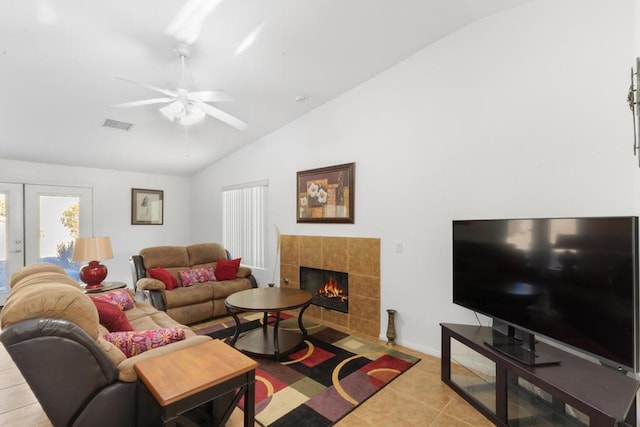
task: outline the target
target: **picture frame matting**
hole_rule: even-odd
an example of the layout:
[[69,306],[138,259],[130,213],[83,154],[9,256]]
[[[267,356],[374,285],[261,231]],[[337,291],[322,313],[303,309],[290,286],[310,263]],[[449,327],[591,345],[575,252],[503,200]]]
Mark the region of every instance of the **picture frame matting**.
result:
[[163,225],[163,191],[146,189],[132,188],[131,195],[131,225]]

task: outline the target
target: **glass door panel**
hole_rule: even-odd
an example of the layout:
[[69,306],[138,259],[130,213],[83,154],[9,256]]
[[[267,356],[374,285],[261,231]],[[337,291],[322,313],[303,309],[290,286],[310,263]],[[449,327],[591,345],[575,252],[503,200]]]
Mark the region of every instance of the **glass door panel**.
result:
[[71,260],[75,238],[92,235],[91,189],[85,188],[26,185],[25,189],[26,223],[26,237],[27,247],[26,260],[28,264],[42,262],[52,263],[60,266],[72,277],[77,280],[80,264]]
[[40,235],[38,253],[40,262],[52,263],[64,268],[71,277],[78,280],[79,263],[71,259],[75,239],[79,234],[79,196],[54,196],[42,195],[39,199],[39,225]]
[[9,293],[10,289],[9,280],[12,273],[20,268],[24,265],[23,238],[23,189],[21,184],[4,183],[0,183],[0,305],[4,304]]

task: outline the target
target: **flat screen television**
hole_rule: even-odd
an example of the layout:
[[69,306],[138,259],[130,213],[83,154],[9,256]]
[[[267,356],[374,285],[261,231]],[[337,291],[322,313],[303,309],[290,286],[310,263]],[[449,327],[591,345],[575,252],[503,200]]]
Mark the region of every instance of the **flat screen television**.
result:
[[637,217],[586,217],[580,218],[493,219],[487,220],[453,220],[453,303],[494,318],[494,324],[507,325],[489,344],[515,358],[532,365],[555,362],[534,351],[535,335],[540,335],[594,356],[605,364],[634,372],[638,371],[638,258]]

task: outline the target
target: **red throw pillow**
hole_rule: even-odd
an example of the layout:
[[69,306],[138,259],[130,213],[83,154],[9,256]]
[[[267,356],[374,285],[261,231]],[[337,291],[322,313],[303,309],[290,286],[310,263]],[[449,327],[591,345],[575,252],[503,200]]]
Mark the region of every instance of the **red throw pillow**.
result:
[[167,290],[171,290],[177,288],[178,284],[177,279],[168,271],[161,267],[153,268],[147,270],[150,276],[155,279],[162,281],[164,283]]
[[215,271],[215,275],[218,281],[225,280],[232,280],[236,278],[239,267],[240,266],[241,258],[231,260],[221,259],[223,258],[217,260]]
[[110,332],[121,331],[132,331],[134,330],[124,312],[116,305],[100,299],[91,298],[98,312],[100,324],[107,328]]

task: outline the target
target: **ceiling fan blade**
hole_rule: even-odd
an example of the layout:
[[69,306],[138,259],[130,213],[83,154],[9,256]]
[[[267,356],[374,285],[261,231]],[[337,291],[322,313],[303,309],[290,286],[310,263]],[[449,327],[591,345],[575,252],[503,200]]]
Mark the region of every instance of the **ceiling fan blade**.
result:
[[203,102],[198,101],[194,101],[193,105],[205,112],[207,114],[217,119],[222,121],[231,126],[239,130],[244,130],[248,128],[248,124],[240,120],[221,110]]
[[163,94],[167,96],[173,97],[177,97],[175,93],[169,90],[150,85],[143,83],[138,82],[124,78],[120,77],[116,77],[117,79],[130,83],[149,89]]
[[228,94],[222,90],[211,90],[209,91],[199,91],[189,92],[189,95],[195,98],[196,100],[204,102],[232,102],[236,100]]
[[124,103],[119,104],[111,105],[111,107],[118,108],[130,108],[148,105],[159,104],[174,101],[175,98],[163,97],[165,98],[155,98],[143,100],[135,101]]

